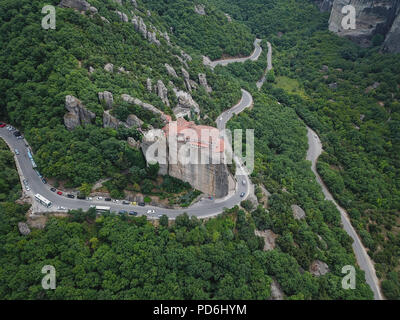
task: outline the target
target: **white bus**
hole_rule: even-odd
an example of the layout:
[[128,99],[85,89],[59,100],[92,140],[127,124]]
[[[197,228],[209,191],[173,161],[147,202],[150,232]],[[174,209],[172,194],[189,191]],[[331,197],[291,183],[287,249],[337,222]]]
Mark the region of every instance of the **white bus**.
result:
[[110,207],[102,206],[97,206],[95,207],[97,212],[101,213],[103,212],[107,212],[111,211],[111,208]]
[[38,201],[40,203],[44,206],[48,208],[52,206],[52,202],[51,202],[41,195],[40,194],[36,194],[35,197],[36,201]]

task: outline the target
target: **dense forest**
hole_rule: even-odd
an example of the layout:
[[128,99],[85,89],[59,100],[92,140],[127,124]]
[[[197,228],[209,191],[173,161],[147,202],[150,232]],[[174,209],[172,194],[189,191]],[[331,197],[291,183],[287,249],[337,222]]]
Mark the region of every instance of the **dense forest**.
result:
[[[373,299],[372,292],[365,282],[364,273],[357,267],[357,286],[355,290],[342,290],[342,266],[356,264],[350,238],[341,227],[339,213],[331,202],[326,201],[306,159],[307,141],[304,122],[319,133],[325,150],[318,164],[318,170],[337,200],[347,209],[357,230],[374,261],[386,298],[400,299],[399,166],[399,109],[400,60],[398,55],[382,55],[378,47],[363,49],[326,31],[328,15],[319,13],[312,1],[272,0],[137,1],[138,9],[129,1],[94,0],[89,2],[99,10],[99,16],[89,16],[70,9],[57,8],[57,29],[45,32],[40,27],[42,5],[49,4],[57,5],[59,1],[1,0],[0,50],[0,117],[21,129],[35,152],[35,160],[44,175],[68,186],[84,190],[100,179],[111,178],[105,185],[114,198],[123,198],[125,188],[133,188],[149,194],[181,193],[190,186],[166,176],[157,184],[156,167],[147,167],[140,151],[129,147],[126,137],[142,138],[137,128],[102,128],[103,107],[96,94],[107,89],[115,96],[114,114],[123,121],[130,112],[141,115],[147,126],[160,127],[160,119],[123,103],[119,96],[125,93],[152,104],[167,114],[173,113],[156,94],[146,90],[146,78],[164,81],[171,92],[170,80],[178,89],[185,89],[182,77],[174,78],[166,72],[165,63],[172,65],[179,73],[181,64],[178,58],[183,48],[194,59],[187,61],[192,81],[200,73],[205,73],[213,91],[210,95],[201,89],[191,92],[205,117],[195,121],[211,125],[218,115],[240,99],[240,88],[246,88],[254,97],[254,108],[235,117],[229,124],[230,129],[255,129],[255,169],[252,177],[260,204],[264,196],[260,187],[264,186],[271,194],[267,205],[255,207],[248,201],[215,219],[202,221],[183,215],[172,224],[164,215],[155,226],[144,219],[108,214],[99,217],[93,212],[74,211],[64,218],[50,217],[44,229],[35,229],[26,237],[19,233],[17,223],[26,219],[27,206],[13,203],[20,195],[20,188],[11,153],[4,143],[0,144],[0,169],[7,174],[0,176],[0,299],[268,299],[271,295],[270,287],[273,280],[278,281],[286,299]],[[212,58],[249,55],[255,36],[272,43],[274,68],[260,92],[254,87],[266,68],[266,49],[258,61],[215,68],[214,72],[202,65],[202,55]],[[97,115],[93,124],[70,131],[64,127],[65,96],[70,94],[79,98],[87,108]],[[114,10],[119,10],[132,18],[132,10],[148,24],[170,33],[171,46],[162,37],[160,47],[146,40],[128,23],[121,22]],[[43,264],[53,264],[58,271],[57,290],[44,292],[40,287]],[[264,240],[254,235],[256,230],[272,230],[277,236],[275,250],[263,251]],[[318,277],[310,273],[310,265],[317,259],[329,265],[329,273]],[[107,62],[131,72],[110,73],[102,69]],[[186,205],[198,194],[192,189],[176,202]],[[306,213],[305,219],[296,220],[291,205],[299,205]],[[199,3],[205,4],[206,15],[197,14],[192,7]]]

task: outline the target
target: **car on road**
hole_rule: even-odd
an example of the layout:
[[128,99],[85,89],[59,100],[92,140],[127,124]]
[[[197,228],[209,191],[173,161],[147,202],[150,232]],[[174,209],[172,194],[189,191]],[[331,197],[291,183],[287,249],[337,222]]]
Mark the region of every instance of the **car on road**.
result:
[[130,204],[130,202],[125,200],[121,202],[123,203],[121,204],[128,205]]
[[145,205],[145,203],[143,202],[139,202],[138,205],[144,207]]
[[137,204],[137,202],[131,202],[131,205],[136,206]]
[[130,210],[129,215],[136,216],[138,215],[138,213],[134,211],[131,211]]
[[31,190],[29,186],[27,184],[26,186],[26,190],[29,191]]
[[60,206],[59,205],[58,210],[67,210],[65,207]]
[[245,196],[245,192],[242,192],[240,195],[241,199],[242,198]]
[[159,217],[157,218],[160,218],[164,215],[161,214],[156,215]]
[[67,194],[67,197],[73,199],[75,198],[75,195],[71,194]]
[[244,180],[242,180],[242,184],[245,185],[246,185],[246,181]]
[[56,193],[59,195],[63,195],[63,192],[59,191]]
[[24,179],[23,181],[24,185],[27,185],[28,184],[28,180]]
[[6,127],[6,124],[4,122],[0,122],[0,128]]
[[16,155],[20,155],[20,153],[18,149],[16,149],[14,150],[15,154]]
[[21,140],[25,138],[21,135],[22,136],[18,136],[17,139]]
[[42,177],[42,182],[45,184],[47,184],[47,180],[43,178]]
[[110,198],[105,198],[105,201],[109,202],[113,200]]
[[92,197],[88,197],[87,200],[88,201],[92,201],[94,199]]
[[103,200],[103,197],[97,197],[97,200]]
[[154,214],[157,212],[153,209],[149,209],[148,211],[147,209],[147,214]]
[[86,198],[86,196],[81,194],[79,194],[78,193],[77,198],[81,200],[85,200]]
[[49,189],[53,192],[56,192],[56,188],[53,187]]
[[22,134],[18,131],[16,131],[12,134],[16,137],[22,136],[20,135]]
[[96,208],[96,205],[90,205],[90,208]]
[[126,214],[129,213],[125,210],[121,210],[120,209],[119,214]]

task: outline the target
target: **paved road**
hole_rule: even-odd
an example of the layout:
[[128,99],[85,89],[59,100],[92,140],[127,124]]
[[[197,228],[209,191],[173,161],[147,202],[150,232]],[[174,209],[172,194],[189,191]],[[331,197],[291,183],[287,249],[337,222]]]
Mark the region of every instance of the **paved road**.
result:
[[267,42],[268,49],[267,58],[267,69],[264,74],[262,78],[256,83],[257,88],[260,90],[266,80],[266,76],[269,71],[272,70],[273,66],[272,65],[272,47],[270,43],[271,42]]
[[244,62],[248,60],[254,61],[258,60],[258,59],[262,52],[262,47],[260,46],[261,40],[262,39],[256,39],[254,42],[254,46],[255,48],[252,54],[248,57],[240,58],[236,58],[224,59],[212,61],[209,65],[213,68],[214,68],[218,65],[225,66],[232,63],[240,62]]
[[375,271],[373,263],[370,258],[357,233],[351,224],[348,214],[335,200],[318,173],[316,167],[317,161],[323,150],[321,142],[318,136],[311,128],[307,127],[308,131],[308,136],[309,148],[307,154],[307,160],[312,161],[312,170],[316,177],[317,181],[320,185],[322,189],[326,199],[332,201],[340,212],[343,227],[346,232],[353,240],[353,249],[355,253],[358,264],[363,271],[365,271],[365,275],[366,281],[373,291],[375,300],[381,300],[383,299],[378,280]]
[[[174,219],[185,212],[190,216],[196,216],[200,218],[212,217],[222,213],[225,208],[232,208],[248,197],[252,189],[251,182],[247,175],[236,175],[237,182],[235,191],[224,198],[211,200],[205,197],[190,207],[185,209],[167,209],[150,206],[142,207],[138,206],[124,205],[120,203],[110,202],[94,200],[93,201],[74,199],[70,199],[64,195],[60,196],[50,190],[51,186],[43,183],[41,179],[33,169],[28,154],[27,142],[14,137],[13,133],[4,128],[0,128],[0,137],[4,139],[12,151],[17,150],[21,153],[15,157],[19,171],[21,181],[26,179],[31,190],[27,192],[25,187],[22,183],[24,191],[27,195],[33,198],[36,193],[40,194],[53,203],[52,207],[48,210],[44,206],[35,205],[42,212],[49,211],[54,212],[66,212],[58,207],[63,207],[67,209],[80,209],[88,210],[91,205],[98,205],[111,207],[111,211],[118,212],[121,210],[132,211],[136,211],[140,215],[145,215],[152,219],[157,219],[159,215],[166,214],[170,219]],[[224,128],[227,123],[234,113],[238,113],[252,105],[253,101],[251,95],[246,91],[242,90],[242,97],[241,101],[230,109],[226,111],[220,116],[219,127]],[[154,214],[147,214],[148,209],[153,209],[157,212]],[[239,160],[234,158],[237,163],[238,168],[240,165]],[[240,197],[240,193],[245,193],[245,197]]]

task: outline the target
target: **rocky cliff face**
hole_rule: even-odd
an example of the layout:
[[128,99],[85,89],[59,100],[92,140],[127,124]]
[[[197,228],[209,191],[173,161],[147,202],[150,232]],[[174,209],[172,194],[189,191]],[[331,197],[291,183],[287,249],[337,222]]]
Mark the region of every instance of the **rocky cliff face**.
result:
[[[360,45],[366,47],[371,46],[373,37],[379,34],[386,38],[384,47],[389,52],[400,52],[398,41],[400,36],[400,1],[396,0],[333,0],[332,9],[329,24],[329,30],[336,33],[340,36],[346,37]],[[342,27],[342,20],[347,15],[342,13],[342,8],[347,5],[353,5],[356,11],[356,28],[347,30]],[[330,4],[330,0],[318,0],[321,10],[328,8]]]
[[83,106],[82,102],[73,96],[70,95],[66,96],[65,105],[66,109],[70,112],[64,115],[64,124],[68,130],[74,130],[77,126],[82,125],[90,124],[96,116],[94,113],[88,110]]
[[319,8],[321,12],[327,12],[331,11],[333,4],[334,0],[314,0],[317,5]]

